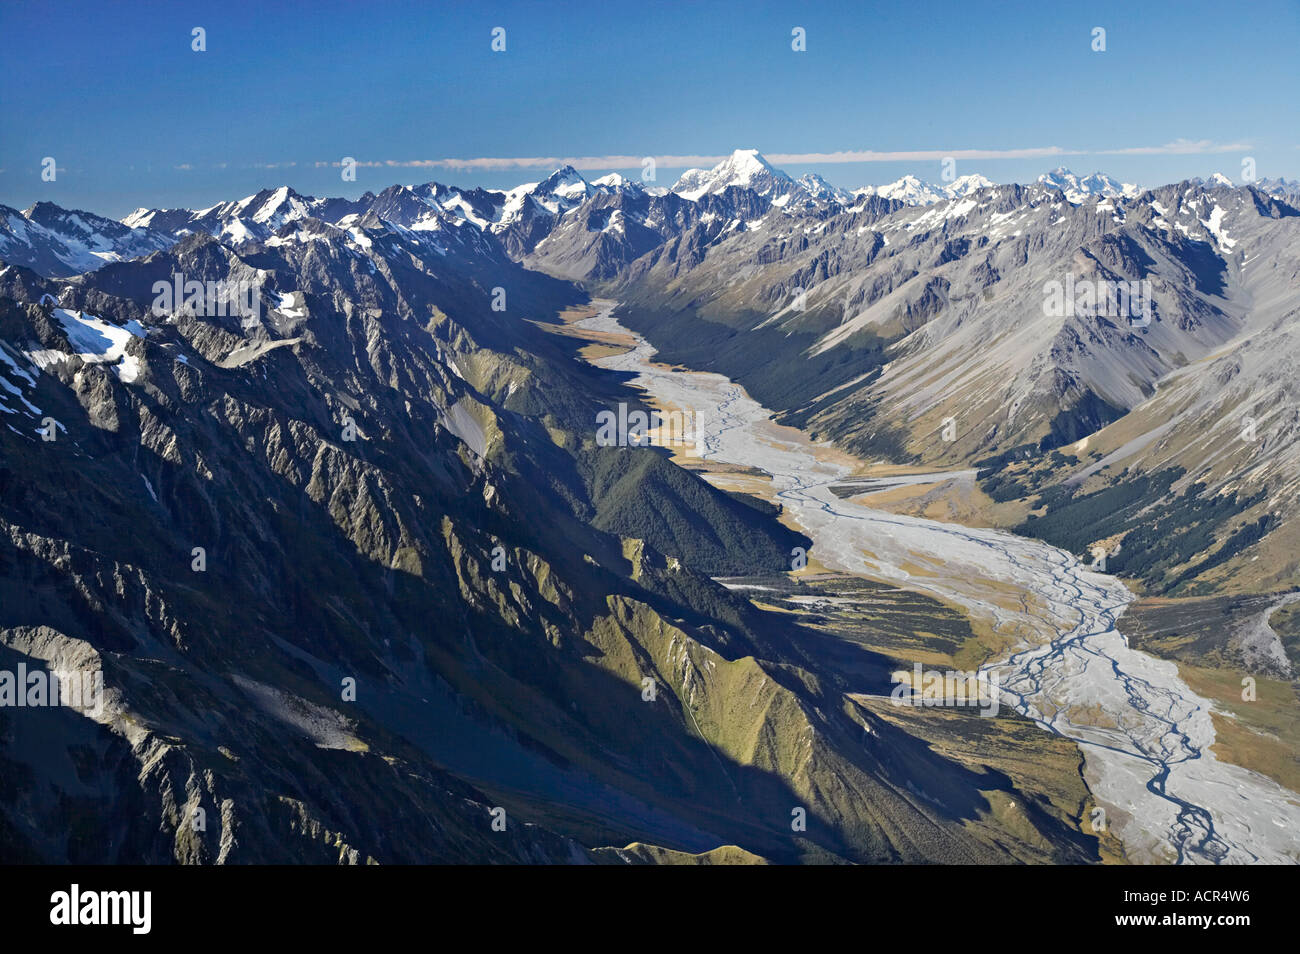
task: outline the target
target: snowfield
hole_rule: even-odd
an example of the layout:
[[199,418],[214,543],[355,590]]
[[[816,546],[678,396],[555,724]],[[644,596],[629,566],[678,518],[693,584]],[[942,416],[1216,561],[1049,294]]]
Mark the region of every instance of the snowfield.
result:
[[57,308],[52,312],[63,328],[71,345],[84,362],[112,365],[123,383],[133,383],[138,378],[140,370],[139,359],[126,353],[126,346],[132,337],[145,337],[145,329],[136,321],[129,322],[126,326],[117,326],[92,316],[62,308]]

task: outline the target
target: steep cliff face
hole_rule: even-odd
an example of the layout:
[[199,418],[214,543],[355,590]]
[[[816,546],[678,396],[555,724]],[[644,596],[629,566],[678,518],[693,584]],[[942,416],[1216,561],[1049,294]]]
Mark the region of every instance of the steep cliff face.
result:
[[[600,513],[634,526],[645,504],[633,494],[602,498],[597,474],[645,454],[669,484],[694,484],[692,502],[666,505],[703,531],[698,557],[738,570],[780,563],[795,537],[644,449],[595,447],[589,422],[603,400],[632,397],[586,370],[526,321],[575,299],[573,288],[513,266],[500,251],[455,260],[391,228],[376,228],[371,249],[303,235],[300,222],[292,239],[236,252],[203,235],[147,258],[60,283],[9,266],[0,278],[7,427],[0,428],[2,640],[13,666],[104,673],[103,706],[4,709],[6,854],[50,860],[568,860],[578,845],[517,821],[494,839],[487,795],[447,771],[537,790],[568,784],[602,792],[601,770],[576,774],[536,739],[534,703],[574,720],[584,698],[554,695],[564,673],[585,668],[583,639],[617,592],[706,620],[631,580],[620,540],[592,527]],[[261,315],[153,314],[153,284],[173,277],[258,286]],[[684,566],[681,571],[727,604],[725,591]],[[510,311],[491,311],[494,286],[508,287]],[[472,732],[497,751],[476,766]]]

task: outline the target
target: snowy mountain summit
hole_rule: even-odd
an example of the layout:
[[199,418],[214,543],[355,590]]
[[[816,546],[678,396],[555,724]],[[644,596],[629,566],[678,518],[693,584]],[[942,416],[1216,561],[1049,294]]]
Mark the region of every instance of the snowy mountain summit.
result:
[[1037,184],[1060,190],[1072,204],[1078,204],[1091,197],[1110,197],[1119,196],[1130,198],[1137,196],[1141,191],[1136,185],[1122,183],[1103,173],[1097,172],[1082,178],[1063,166],[1052,171],[1038,177]]
[[972,192],[995,185],[992,181],[979,174],[970,174],[956,179],[952,182],[942,186],[936,185],[912,175],[906,175],[893,182],[878,186],[869,186],[855,190],[852,195],[859,198],[875,196],[900,201],[909,206],[926,205],[945,200],[964,197]]
[[784,172],[774,167],[755,149],[737,149],[728,158],[709,170],[689,169],[678,179],[671,191],[687,199],[694,201],[706,194],[717,194],[732,186],[746,188],[769,198],[788,193],[797,186],[794,180]]

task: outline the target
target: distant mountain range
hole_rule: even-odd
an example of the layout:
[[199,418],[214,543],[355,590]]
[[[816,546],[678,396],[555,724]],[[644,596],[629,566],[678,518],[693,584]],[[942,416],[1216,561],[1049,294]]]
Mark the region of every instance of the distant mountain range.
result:
[[[634,205],[662,206],[674,216],[687,207],[664,201],[671,195],[704,207],[701,216],[722,214],[717,205],[731,189],[750,194],[791,213],[827,214],[856,208],[873,196],[915,207],[961,197],[996,184],[979,174],[966,175],[940,186],[909,175],[890,183],[848,191],[831,185],[815,173],[792,178],[752,150],[739,150],[711,170],[688,169],[670,189],[648,185],[614,173],[588,182],[572,167],[561,168],[543,180],[507,190],[465,189],[432,183],[418,186],[396,186],[352,200],[306,197],[285,186],[204,209],[138,209],[118,222],[90,213],[41,202],[22,212],[0,205],[0,260],[31,267],[44,274],[65,277],[159,250],[183,235],[204,232],[232,242],[269,241],[284,224],[309,218],[346,230],[370,217],[417,231],[437,232],[454,243],[453,230],[467,222],[498,237],[512,256],[526,255],[594,198],[611,197],[610,214],[624,197]],[[1082,178],[1062,167],[1039,177],[1036,184],[1061,191],[1074,205],[1092,197],[1136,197],[1141,190],[1098,172]],[[622,259],[649,240],[644,228],[661,234],[663,226],[652,213],[604,222],[599,230],[615,232],[611,239],[631,244],[619,252]],[[1255,186],[1266,195],[1289,200],[1300,198],[1300,181],[1262,179]],[[1232,185],[1226,177],[1216,175],[1209,185]],[[629,222],[638,235],[625,235]]]
[[[45,201],[21,212],[0,205],[0,260],[27,265],[45,274],[65,277],[159,250],[183,235],[204,232],[234,242],[271,239],[284,224],[310,218],[346,230],[369,216],[419,231],[448,233],[465,222],[498,236],[512,255],[529,253],[570,214],[593,198],[606,196],[645,201],[673,195],[697,204],[707,197],[724,197],[730,188],[752,194],[792,213],[851,210],[873,196],[915,207],[961,197],[996,184],[979,174],[966,175],[939,187],[909,174],[891,183],[848,191],[834,186],[812,173],[793,179],[752,149],[738,150],[712,170],[688,169],[670,189],[649,186],[614,173],[588,182],[572,166],[559,169],[545,179],[508,190],[465,189],[432,183],[419,186],[392,186],[377,195],[368,192],[357,200],[306,197],[285,186],[204,209],[138,209],[119,222],[79,210],[65,210]],[[1062,167],[1038,177],[1037,184],[1061,191],[1072,204],[1093,197],[1136,197],[1141,190],[1098,172],[1082,178]],[[1255,187],[1264,193],[1282,199],[1300,197],[1300,181],[1262,179]],[[1226,177],[1216,175],[1209,185],[1232,185]]]

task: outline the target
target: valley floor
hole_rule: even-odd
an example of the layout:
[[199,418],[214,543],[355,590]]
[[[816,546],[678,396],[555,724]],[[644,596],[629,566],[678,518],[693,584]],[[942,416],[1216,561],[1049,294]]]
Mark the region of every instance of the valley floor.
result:
[[[772,423],[770,413],[724,376],[656,365],[653,347],[614,319],[615,302],[603,301],[596,314],[573,321],[564,329],[601,342],[589,359],[601,367],[637,375],[634,382],[662,406],[694,414],[695,448],[676,448],[678,462],[703,472],[720,486],[761,496],[783,508],[782,518],[813,538],[809,569],[825,569],[905,587],[962,609],[988,646],[989,658],[977,661],[982,673],[998,678],[1003,703],[1050,732],[1076,742],[1085,755],[1085,779],[1128,858],[1137,862],[1232,863],[1300,861],[1300,796],[1267,777],[1215,756],[1217,706],[1189,686],[1176,664],[1134,649],[1116,624],[1134,596],[1118,579],[1091,571],[1069,554],[1044,543],[1001,531],[877,509],[843,493],[847,478],[862,480],[864,465],[829,445],[813,443],[799,431]],[[878,494],[935,478],[900,474],[871,487]],[[951,486],[961,488],[967,473],[938,475]]]

